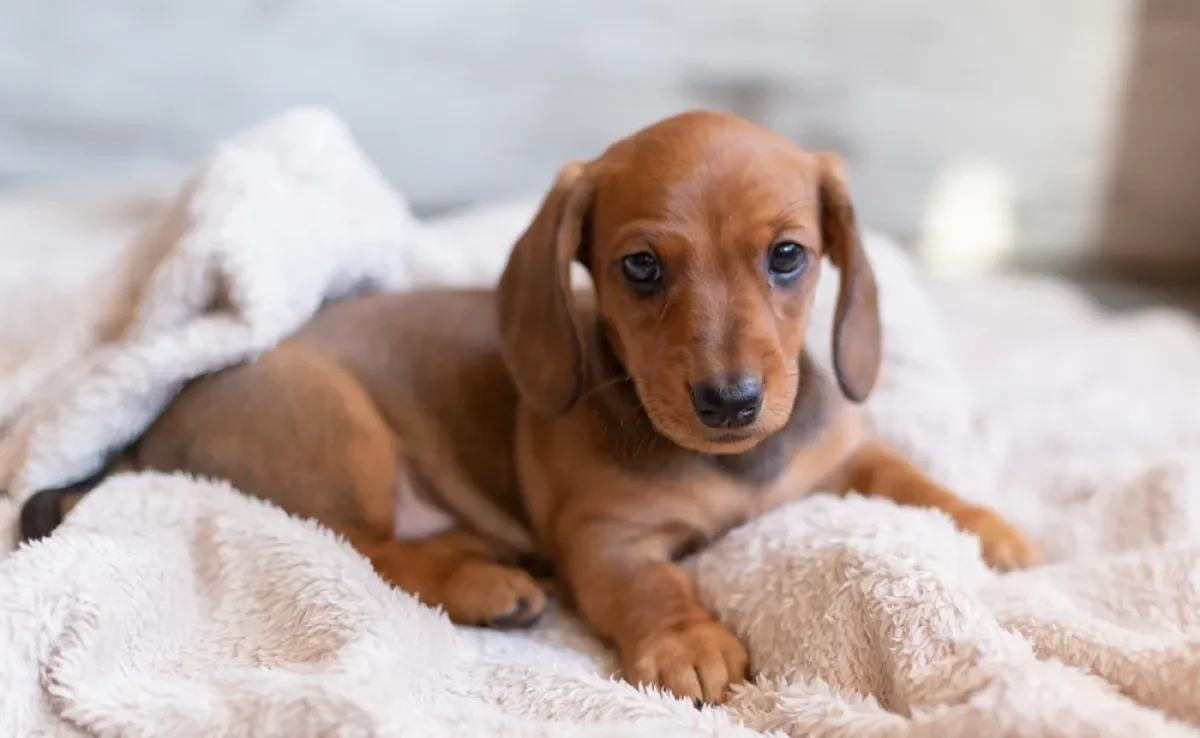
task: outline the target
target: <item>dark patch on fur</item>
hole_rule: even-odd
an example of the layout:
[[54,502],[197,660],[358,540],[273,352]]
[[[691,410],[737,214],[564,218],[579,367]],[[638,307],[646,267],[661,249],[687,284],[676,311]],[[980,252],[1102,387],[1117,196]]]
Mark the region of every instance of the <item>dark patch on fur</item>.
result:
[[512,565],[523,570],[535,579],[540,581],[553,580],[557,574],[552,559],[537,553],[525,553],[517,556],[512,560]]
[[724,534],[723,533],[714,536],[704,535],[694,535],[686,539],[672,549],[670,555],[670,559],[674,562],[678,563],[707,547],[710,542]]

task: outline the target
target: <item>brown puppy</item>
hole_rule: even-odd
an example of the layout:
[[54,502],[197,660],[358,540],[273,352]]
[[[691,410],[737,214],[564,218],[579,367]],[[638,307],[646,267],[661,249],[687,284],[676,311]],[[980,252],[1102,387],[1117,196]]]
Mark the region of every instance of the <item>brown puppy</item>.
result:
[[[1000,569],[1032,564],[1039,557],[1033,546],[995,513],[966,503],[873,439],[857,408],[877,382],[881,343],[874,276],[864,256],[845,182],[835,158],[800,151],[783,138],[731,116],[697,111],[664,120],[619,142],[594,161],[565,166],[531,225],[515,246],[497,292],[429,291],[348,299],[325,309],[303,330],[257,360],[190,383],[127,455],[134,467],[213,475],[343,533],[388,581],[447,611],[455,622],[504,626],[528,624],[543,610],[546,596],[527,573],[499,561],[505,556],[537,551],[553,560],[566,597],[597,633],[617,645],[628,680],[662,685],[680,696],[719,702],[747,670],[746,650],[700,604],[674,559],[733,526],[812,489],[850,490],[944,511],[981,540],[985,558]],[[804,351],[804,333],[824,255],[840,269],[831,380],[815,367]],[[573,261],[587,268],[595,289],[577,294],[568,285]]]

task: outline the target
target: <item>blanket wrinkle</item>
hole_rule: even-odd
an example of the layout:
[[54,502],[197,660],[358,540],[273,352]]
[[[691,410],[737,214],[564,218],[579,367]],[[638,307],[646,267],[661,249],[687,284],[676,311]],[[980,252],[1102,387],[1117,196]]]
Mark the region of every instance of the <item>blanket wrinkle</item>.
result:
[[[1158,310],[1123,316],[1105,314],[1064,284],[1041,278],[996,276],[964,283],[927,281],[900,246],[869,232],[864,240],[880,284],[885,341],[884,374],[867,408],[879,433],[940,482],[1007,515],[1045,547],[1050,565],[1001,576],[982,564],[978,540],[958,531],[946,515],[859,496],[810,495],[741,526],[685,562],[701,599],[750,649],[752,676],[723,707],[703,708],[621,682],[612,651],[557,606],[531,632],[511,633],[453,627],[443,614],[382,583],[365,560],[337,535],[216,481],[179,474],[114,475],[83,500],[53,536],[0,556],[0,738],[11,736],[648,736],[1131,736],[1200,736],[1200,408],[1189,402],[1200,367],[1200,329],[1180,313]],[[302,107],[222,141],[137,228],[70,237],[105,246],[109,262],[63,259],[52,279],[10,292],[19,308],[0,315],[0,489],[0,548],[9,552],[19,502],[40,488],[68,483],[94,472],[109,452],[141,433],[187,380],[267,351],[328,300],[366,289],[400,290],[424,284],[485,285],[494,282],[538,199],[493,204],[427,222],[418,221],[328,110]],[[825,279],[814,303],[810,349],[827,367],[837,280]]]

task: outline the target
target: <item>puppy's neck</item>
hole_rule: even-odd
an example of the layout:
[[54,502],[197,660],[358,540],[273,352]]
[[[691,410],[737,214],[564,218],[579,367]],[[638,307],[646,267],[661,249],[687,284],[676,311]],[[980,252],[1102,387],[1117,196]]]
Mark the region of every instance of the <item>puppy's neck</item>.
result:
[[730,454],[709,454],[682,447],[659,432],[646,413],[631,377],[614,352],[604,324],[598,317],[589,340],[589,360],[586,402],[588,410],[596,414],[600,422],[597,446],[605,451],[613,461],[628,469],[649,475],[670,474],[682,470],[683,466],[706,465],[754,486],[767,485],[782,473],[797,450],[813,441],[829,423],[836,408],[836,387],[804,351],[799,358],[799,382],[793,407],[786,425],[745,452]]

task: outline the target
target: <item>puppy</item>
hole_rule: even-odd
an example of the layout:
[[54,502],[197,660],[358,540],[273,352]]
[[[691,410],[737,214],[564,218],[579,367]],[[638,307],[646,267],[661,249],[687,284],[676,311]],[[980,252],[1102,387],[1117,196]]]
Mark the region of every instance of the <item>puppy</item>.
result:
[[[856,492],[943,511],[980,539],[985,560],[1002,570],[1036,563],[1038,551],[1002,518],[940,487],[874,437],[857,407],[875,386],[882,352],[875,279],[862,248],[845,179],[835,157],[801,151],[783,138],[730,115],[694,111],[666,119],[614,144],[596,160],[565,165],[512,254],[496,291],[430,291],[348,298],[323,309],[305,328],[256,360],[191,382],[121,460],[130,467],[215,476],[341,533],[387,581],[444,610],[457,623],[509,627],[530,625],[543,610],[547,597],[531,575],[510,563],[519,554],[537,553],[552,561],[564,600],[618,649],[627,680],[663,686],[682,697],[719,703],[747,671],[748,655],[737,639],[705,610],[675,560],[724,531],[813,489]],[[804,336],[824,256],[838,268],[839,291],[833,335],[833,377],[826,376],[805,354]],[[79,494],[41,493],[26,507],[27,536],[45,534]],[[573,261],[587,267],[594,289],[575,293],[569,285]]]

